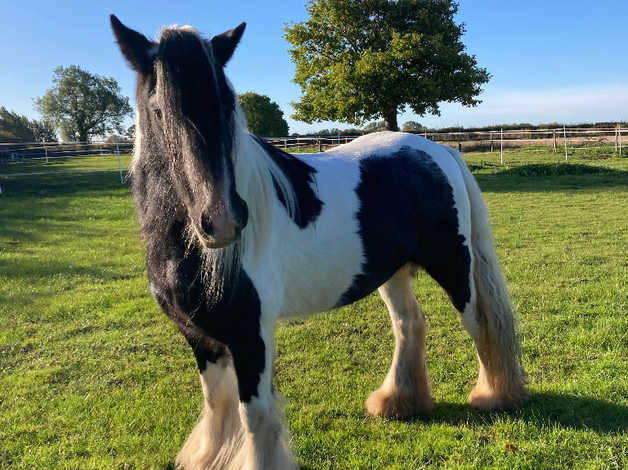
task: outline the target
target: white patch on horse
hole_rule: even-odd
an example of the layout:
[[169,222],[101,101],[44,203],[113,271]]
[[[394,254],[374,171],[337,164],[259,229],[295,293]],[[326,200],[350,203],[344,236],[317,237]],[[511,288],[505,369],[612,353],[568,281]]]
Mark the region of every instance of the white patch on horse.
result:
[[273,297],[282,300],[275,315],[304,314],[331,309],[350,286],[356,273],[361,271],[364,257],[356,215],[359,209],[359,201],[355,191],[360,178],[358,165],[349,159],[331,157],[325,154],[315,154],[310,156],[302,155],[295,156],[317,170],[314,176],[317,197],[323,204],[321,212],[315,222],[302,229],[295,224],[275,196],[272,215],[269,220],[273,233],[267,240],[261,260],[247,256],[246,247],[242,259],[244,267],[259,293],[273,292]]

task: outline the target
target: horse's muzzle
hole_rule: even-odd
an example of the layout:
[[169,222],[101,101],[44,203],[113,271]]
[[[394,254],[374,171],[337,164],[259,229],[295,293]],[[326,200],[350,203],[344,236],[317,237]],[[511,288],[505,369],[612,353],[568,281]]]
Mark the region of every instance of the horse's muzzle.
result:
[[204,247],[216,249],[225,247],[239,240],[242,232],[248,221],[248,207],[241,199],[234,204],[234,208],[229,215],[223,211],[214,211],[210,216],[207,211],[201,215],[199,223],[194,225],[196,234],[200,242]]

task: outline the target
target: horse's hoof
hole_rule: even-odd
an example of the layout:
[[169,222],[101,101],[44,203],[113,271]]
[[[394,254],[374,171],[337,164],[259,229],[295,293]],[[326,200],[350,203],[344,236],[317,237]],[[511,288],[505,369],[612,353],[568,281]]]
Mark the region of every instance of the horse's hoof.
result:
[[472,407],[485,410],[509,410],[517,408],[523,404],[527,399],[528,395],[525,389],[518,393],[510,395],[506,394],[500,394],[496,393],[489,388],[478,383],[469,395],[469,402]]
[[371,393],[366,402],[367,411],[372,415],[382,417],[400,419],[407,418],[427,413],[433,409],[434,405],[433,399],[430,395],[424,396],[397,393],[386,390],[378,389]]

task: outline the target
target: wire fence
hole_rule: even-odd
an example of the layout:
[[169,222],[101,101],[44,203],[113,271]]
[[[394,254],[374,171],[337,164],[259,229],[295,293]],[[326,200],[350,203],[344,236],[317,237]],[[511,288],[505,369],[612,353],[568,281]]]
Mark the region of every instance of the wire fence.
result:
[[[500,154],[500,163],[504,164],[504,156],[511,152],[551,152],[564,154],[565,161],[572,155],[582,152],[623,156],[628,142],[628,128],[615,127],[577,128],[564,126],[544,129],[505,129],[485,131],[437,132],[424,131],[419,134],[430,140],[456,148],[464,152],[474,151]],[[99,167],[91,166],[94,171],[118,170],[122,181],[127,167],[122,162],[121,155],[132,154],[133,146],[132,142],[77,142],[69,143],[45,142],[43,143],[0,143],[0,176],[18,175],[20,167],[25,168],[30,164],[30,168],[38,164],[53,164],[41,168],[58,171],[71,171],[70,167],[65,168],[54,163],[99,156],[116,156],[113,160],[109,159]],[[333,147],[350,142],[359,136],[337,136],[289,137],[266,137],[268,142],[288,152],[321,152]]]
[[77,156],[101,155],[121,153],[131,153],[133,145],[131,142],[81,142],[63,143],[53,142],[31,143],[0,143],[0,164],[6,164],[11,162],[40,161],[50,162],[56,159],[69,158]]
[[[503,159],[503,153],[528,151],[533,152],[564,152],[566,157],[577,152],[599,150],[621,155],[628,142],[628,128],[568,128],[564,126],[555,128],[543,129],[520,129],[481,131],[441,132],[432,132],[426,131],[416,133],[430,140],[456,148],[461,151],[499,152]],[[294,137],[266,138],[270,143],[287,151],[292,151],[297,153],[301,151],[323,151],[329,148],[352,141],[359,136],[322,136],[318,137]]]
[[[7,177],[23,176],[27,174],[32,175],[41,173],[33,170],[38,169],[45,173],[59,173],[93,171],[105,171],[114,170],[119,171],[121,181],[123,183],[127,165],[123,165],[121,156],[132,152],[133,146],[132,142],[74,142],[70,143],[44,142],[42,143],[0,143],[0,176]],[[105,156],[114,156],[115,160],[100,162],[102,165],[88,165],[83,169],[76,168],[76,165],[68,166],[62,166],[67,162],[87,159]]]

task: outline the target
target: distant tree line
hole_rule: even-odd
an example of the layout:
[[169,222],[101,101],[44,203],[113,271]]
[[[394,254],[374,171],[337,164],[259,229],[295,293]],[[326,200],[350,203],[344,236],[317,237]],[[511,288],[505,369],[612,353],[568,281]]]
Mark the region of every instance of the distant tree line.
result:
[[40,142],[44,141],[48,142],[57,140],[56,132],[53,125],[49,122],[45,120],[32,120],[25,116],[9,110],[2,106],[0,109],[0,142]]
[[567,124],[555,122],[537,124],[525,123],[506,123],[487,126],[472,127],[454,126],[439,128],[431,128],[425,130],[428,132],[485,132],[505,130],[538,130],[562,128],[563,126],[567,129],[578,128],[613,128],[619,125],[623,127],[628,127],[628,123],[624,122],[615,121],[607,122],[585,123],[575,123]]
[[[543,123],[535,125],[528,123],[507,123],[488,126],[474,127],[453,126],[441,128],[427,128],[414,121],[405,121],[402,126],[402,131],[413,133],[435,133],[439,132],[443,133],[450,132],[485,132],[505,130],[538,130],[562,128],[564,125],[567,129],[578,128],[613,128],[619,126],[624,128],[628,128],[628,122],[611,121],[613,122],[580,123],[564,124],[556,122],[548,123]],[[373,132],[379,132],[385,130],[385,124],[383,120],[371,122],[362,128],[355,128],[339,129],[335,128],[327,129],[323,129],[319,131],[303,133],[291,133],[292,137],[349,136],[363,135]]]

